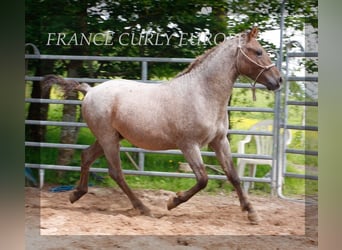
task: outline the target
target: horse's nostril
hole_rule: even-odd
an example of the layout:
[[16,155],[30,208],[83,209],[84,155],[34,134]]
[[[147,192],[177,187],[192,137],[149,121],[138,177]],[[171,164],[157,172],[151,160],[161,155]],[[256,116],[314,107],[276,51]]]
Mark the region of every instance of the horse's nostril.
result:
[[282,77],[279,78],[279,83],[282,83],[283,81]]

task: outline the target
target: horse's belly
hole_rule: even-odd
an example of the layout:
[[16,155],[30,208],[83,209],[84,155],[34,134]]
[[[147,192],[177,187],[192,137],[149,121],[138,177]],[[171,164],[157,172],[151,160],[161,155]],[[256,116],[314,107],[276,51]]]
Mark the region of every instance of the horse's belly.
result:
[[140,118],[136,116],[136,123],[128,118],[126,120],[120,121],[116,120],[113,126],[122,136],[134,145],[141,148],[152,150],[159,150],[176,149],[185,144],[195,144],[201,146],[201,147],[206,145],[213,140],[216,135],[216,130],[213,126],[207,127],[203,127],[199,124],[184,127],[178,123],[176,124],[170,121],[166,122],[166,121],[150,119],[150,123],[146,121],[142,123],[137,122]]
[[177,149],[177,145],[163,141],[158,140],[152,141],[154,140],[145,140],[141,141],[135,140],[138,138],[133,138],[133,140],[127,139],[127,140],[135,146],[141,148],[148,150],[162,150]]
[[162,133],[157,134],[151,130],[139,129],[129,129],[129,126],[124,129],[118,129],[118,132],[126,139],[135,146],[141,148],[149,150],[162,150],[173,149],[177,148],[177,145],[176,140],[173,140],[166,135]]

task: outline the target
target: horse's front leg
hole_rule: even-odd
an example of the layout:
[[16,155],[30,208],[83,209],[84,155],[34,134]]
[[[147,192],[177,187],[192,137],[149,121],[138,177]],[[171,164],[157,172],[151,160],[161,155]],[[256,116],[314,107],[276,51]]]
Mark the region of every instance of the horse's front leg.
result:
[[190,189],[186,191],[177,192],[177,196],[175,197],[171,197],[168,202],[167,205],[168,210],[170,210],[174,208],[180,204],[187,201],[188,200],[194,195],[202,189],[206,187],[208,181],[208,177],[206,172],[200,152],[200,150],[198,146],[187,146],[189,147],[185,147],[181,148],[186,160],[187,160],[193,171],[196,177],[197,181],[197,183]]
[[258,224],[259,218],[251,203],[249,201],[246,194],[242,188],[240,184],[240,179],[237,173],[232,160],[229,142],[226,136],[222,135],[222,136],[218,137],[212,141],[209,145],[214,151],[228,179],[233,185],[238,195],[241,207],[243,211],[248,211],[248,218],[252,224]]

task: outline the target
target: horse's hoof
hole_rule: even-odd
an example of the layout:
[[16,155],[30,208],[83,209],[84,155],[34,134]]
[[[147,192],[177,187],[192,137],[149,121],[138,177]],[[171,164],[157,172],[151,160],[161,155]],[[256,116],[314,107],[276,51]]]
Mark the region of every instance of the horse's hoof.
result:
[[140,202],[133,203],[133,206],[140,215],[143,215],[152,217],[152,215],[150,209],[144,205],[144,204],[139,201]]
[[170,210],[176,207],[174,204],[173,199],[174,201],[174,197],[172,197],[168,200],[167,205],[167,209]]
[[170,210],[176,207],[180,204],[179,198],[177,197],[172,197],[168,200],[167,205],[167,209]]
[[69,197],[69,201],[72,203],[73,203],[80,199],[86,192],[82,191],[75,191],[71,193]]
[[73,203],[79,199],[73,194],[75,193],[71,193],[69,196],[69,200],[72,204]]
[[153,213],[149,211],[148,213],[144,213],[144,217],[145,216],[152,218],[156,218],[155,217]]
[[248,214],[248,218],[251,224],[254,225],[258,225],[260,221],[260,219],[256,212],[249,212]]
[[148,216],[148,217],[152,217],[153,218],[154,217],[149,208],[145,207],[141,209],[139,209],[141,215]]

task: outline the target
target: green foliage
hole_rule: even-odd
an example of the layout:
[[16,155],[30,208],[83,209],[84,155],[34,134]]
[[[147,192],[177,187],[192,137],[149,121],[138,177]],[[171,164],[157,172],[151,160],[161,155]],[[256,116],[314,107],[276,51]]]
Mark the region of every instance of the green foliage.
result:
[[[245,0],[239,0],[237,1],[228,1],[228,5],[229,25],[232,27],[238,27],[242,30],[250,28],[247,24],[258,24],[262,31],[267,29],[268,30],[279,28],[281,5],[279,0],[268,0],[270,1],[260,0],[251,1]],[[305,0],[303,1],[286,1],[285,8],[285,27],[291,27],[297,30],[303,30],[306,23],[311,24],[314,28],[318,28],[318,20],[317,16],[318,8],[318,0]]]
[[[216,1],[208,5],[206,1],[199,0],[187,1],[145,1],[101,1],[101,4],[97,1],[80,1],[66,2],[36,1],[26,0],[26,42],[35,44],[42,54],[71,54],[75,55],[136,56],[167,57],[195,57],[214,45],[208,43],[193,45],[188,43],[181,45],[180,36],[187,35],[186,40],[193,34],[196,38],[202,32],[209,31],[214,34],[219,33],[227,33],[226,21],[227,2],[223,1]],[[78,69],[81,76],[105,77],[116,76],[131,79],[140,79],[140,64],[128,62],[102,62],[100,63],[83,63],[82,68]],[[67,44],[75,33],[78,37],[75,41],[80,40],[80,34],[85,34],[89,39],[89,34],[105,33],[110,32],[112,38],[109,45],[98,46],[94,43],[81,45],[74,42],[69,45]],[[150,77],[168,77],[173,76],[184,68],[185,64],[169,64],[161,66],[157,64],[149,64]],[[61,75],[71,66],[69,61],[55,62],[54,70]],[[162,38],[174,36],[169,45],[156,46],[155,39],[158,32]],[[66,45],[57,45],[56,42],[48,45],[49,35],[57,41],[59,32],[66,35],[64,40]],[[148,42],[147,36],[153,37],[153,45]],[[210,11],[205,12],[201,9],[210,7]],[[36,63],[30,61],[30,66]],[[123,33],[128,34],[121,37]]]
[[303,65],[308,73],[311,73],[318,72],[318,59],[310,59],[304,58],[300,64],[301,65]]
[[[107,0],[101,1],[38,1],[26,0],[25,9],[26,27],[26,42],[35,44],[42,54],[58,54],[124,56],[180,57],[196,57],[215,44],[205,43],[180,45],[179,38],[185,34],[194,34],[196,40],[201,32],[233,34],[250,29],[253,25],[257,24],[261,32],[266,30],[279,29],[280,17],[280,5],[278,0],[267,1],[263,0],[249,1],[244,0],[234,1],[221,1],[210,2],[201,0],[181,1],[176,0],[146,1],[131,0],[111,1]],[[298,30],[304,30],[304,24],[309,23],[317,29],[317,0],[306,0],[304,1],[286,1],[285,10],[285,26]],[[90,64],[84,63],[80,71],[82,76],[107,77],[113,75],[131,79],[138,79],[140,75],[139,65],[132,63],[120,63],[103,62]],[[65,43],[71,40],[73,34],[93,34],[111,32],[113,45],[107,46],[86,45],[75,44],[60,46],[54,44],[46,45],[50,34],[66,33]],[[171,64],[160,66],[160,64],[150,64],[150,77],[168,77],[173,76],[185,67],[180,64]],[[172,35],[178,39],[171,40],[171,44],[157,46],[146,42],[146,35],[150,34],[156,39],[157,33],[168,37]],[[54,70],[60,74],[70,66],[68,61],[55,62]],[[274,45],[265,43],[266,47],[275,49]],[[119,40],[119,36],[124,33],[130,34],[128,36],[124,36]],[[97,37],[97,42],[106,38]],[[140,42],[139,46],[131,45]],[[30,61],[30,65],[37,63]]]

